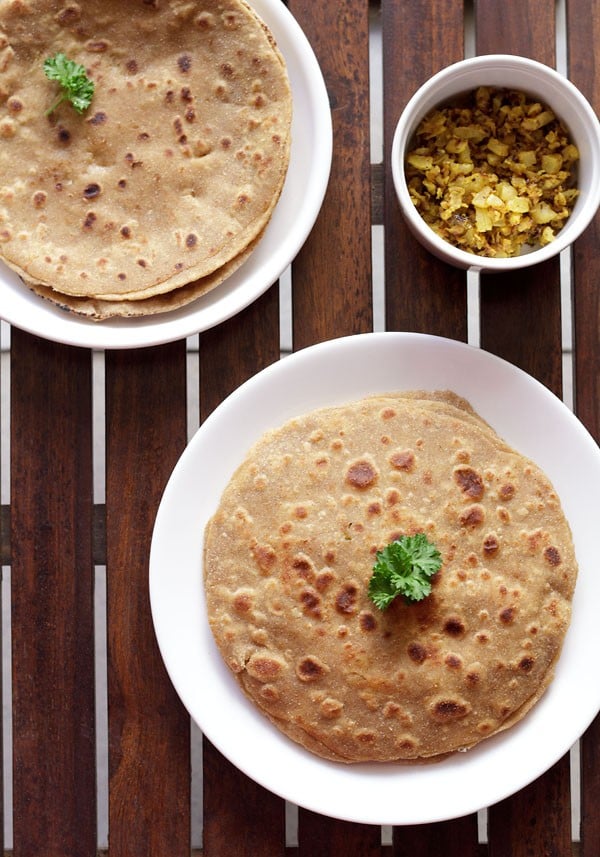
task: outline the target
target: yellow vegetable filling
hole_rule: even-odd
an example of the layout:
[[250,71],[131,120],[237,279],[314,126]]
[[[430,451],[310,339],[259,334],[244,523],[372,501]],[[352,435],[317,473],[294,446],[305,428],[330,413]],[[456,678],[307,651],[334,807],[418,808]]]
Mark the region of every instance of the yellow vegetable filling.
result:
[[463,250],[487,257],[510,257],[551,242],[569,217],[577,197],[576,170],[579,154],[563,124],[548,107],[532,99],[523,92],[489,87],[481,87],[455,103],[436,109],[422,120],[415,133],[414,144],[405,161],[405,173],[412,202],[428,225],[444,239]]

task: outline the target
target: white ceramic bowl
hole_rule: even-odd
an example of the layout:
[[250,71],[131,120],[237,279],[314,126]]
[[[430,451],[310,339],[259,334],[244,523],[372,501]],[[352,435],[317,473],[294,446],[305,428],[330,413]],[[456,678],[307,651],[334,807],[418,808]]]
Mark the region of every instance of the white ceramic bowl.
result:
[[[510,55],[484,55],[458,62],[443,69],[432,77],[412,96],[401,115],[396,128],[391,151],[393,180],[401,209],[411,231],[426,248],[441,259],[457,267],[478,271],[507,271],[535,264],[554,256],[573,242],[590,223],[600,204],[600,124],[593,109],[578,89],[565,77],[546,65],[526,58]],[[410,198],[404,172],[404,157],[419,122],[435,107],[450,101],[460,94],[475,90],[482,85],[513,89],[525,92],[551,108],[566,126],[580,154],[577,183],[580,192],[570,217],[551,243],[518,256],[507,258],[488,258],[459,249],[437,235],[421,217]]]

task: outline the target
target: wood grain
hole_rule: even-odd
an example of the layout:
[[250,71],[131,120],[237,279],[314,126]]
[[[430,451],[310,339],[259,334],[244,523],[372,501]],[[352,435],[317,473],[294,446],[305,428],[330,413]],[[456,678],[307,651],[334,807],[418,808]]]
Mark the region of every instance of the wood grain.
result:
[[581,763],[580,767],[581,785],[581,820],[580,824],[581,852],[581,857],[596,857],[600,852],[600,813],[597,796],[600,792],[600,715],[597,716],[580,741],[580,753]]
[[[518,274],[482,276],[480,292],[481,322],[481,345],[530,373],[558,395],[562,395],[561,311],[559,259],[525,269]],[[567,755],[560,763],[521,792],[489,810],[488,819],[490,857],[537,855],[551,854],[561,857],[570,853],[570,793],[569,760]],[[544,0],[530,0],[517,4],[503,4],[503,8],[490,0],[479,0],[476,6],[476,45],[478,53],[504,52],[521,54],[553,66],[555,62],[555,5]]]
[[[592,223],[573,247],[573,318],[575,349],[575,408],[579,417],[597,441],[600,442],[600,291],[597,284],[600,280],[600,216],[598,213]],[[600,39],[600,4],[585,2],[581,0],[568,0],[567,7],[569,19],[568,37],[569,77],[587,98],[597,114],[600,110],[600,67],[596,49]]]
[[[283,857],[285,850],[285,806],[283,800],[244,775],[220,754],[206,738],[203,744],[204,799],[204,854],[208,857],[229,854],[241,857]],[[277,759],[265,760],[265,764],[277,765]]]
[[330,818],[304,809],[299,816],[299,838],[298,857],[330,857],[330,855],[344,855],[344,857],[379,857],[381,853],[381,830],[380,826],[352,823]]
[[562,369],[560,287],[557,260],[550,260],[535,266],[533,271],[528,268],[512,272],[510,277],[496,274],[482,277],[480,296],[480,339],[482,347],[521,368],[539,380],[560,397],[562,393]]
[[19,857],[90,857],[96,853],[96,816],[92,530],[91,360],[88,351],[50,343],[13,328],[11,350],[11,494],[13,710],[13,800],[14,856]]
[[290,0],[288,6],[304,30],[316,54],[325,77],[331,108],[334,141],[330,182],[320,215],[307,241],[292,264],[293,343],[296,350],[323,340],[372,330],[370,149],[369,136],[368,2],[347,3],[337,0],[327,3],[315,3],[311,0]]
[[491,0],[478,0],[474,5],[475,10],[476,54],[500,53],[521,55],[554,67],[556,38],[555,3],[548,0],[522,0],[518,3],[499,4]]
[[[574,245],[572,260],[572,275],[574,359],[574,406],[577,414],[597,442],[600,443],[600,293],[598,286],[600,279],[600,215],[597,214],[589,228]],[[597,56],[597,46],[600,41],[600,5],[596,2],[591,5],[583,0],[568,0],[566,8],[569,22],[568,35],[569,77],[588,99],[597,114],[600,110],[600,69]],[[600,809],[597,798],[600,793],[600,716],[599,715],[580,741],[581,777],[581,857],[596,857],[600,852]]]
[[479,853],[478,839],[477,816],[473,814],[460,819],[420,826],[412,825],[394,829],[394,857],[429,857],[435,855],[456,855],[456,857],[478,857]]
[[[538,378],[558,395],[562,395],[562,370],[560,340],[561,310],[559,259],[557,258],[542,265],[530,266],[518,274],[487,274],[480,277],[481,346],[496,353]],[[555,66],[555,41],[556,37],[555,4],[542,0],[524,0],[518,3],[499,4],[491,0],[478,0],[475,7],[476,49],[478,54],[499,53],[521,54],[551,66]]]
[[200,422],[207,418],[215,407],[241,384],[257,372],[278,360],[280,355],[279,328],[279,299],[278,284],[274,284],[256,301],[240,313],[222,324],[201,334],[199,343],[200,379]]
[[106,487],[109,761],[109,837],[111,857],[153,857],[164,854],[173,857],[187,857],[190,849],[190,802],[189,719],[170,682],[158,650],[150,610],[148,586],[148,562],[153,524],[163,489],[186,443],[186,410],[185,341],[161,347],[106,353]]
[[408,100],[429,77],[443,67],[463,58],[463,3],[456,0],[419,0],[409,3],[398,3],[393,0],[383,0],[382,9],[384,82],[383,87],[384,131],[384,203],[385,239],[386,327],[390,330],[413,331],[467,340],[467,297],[465,273],[449,266],[434,258],[411,235],[401,215],[391,175],[391,145],[397,121]]
[[545,774],[545,775],[517,793],[491,808],[488,814],[489,857],[565,857],[571,857],[571,813],[569,795],[569,758],[567,754]]

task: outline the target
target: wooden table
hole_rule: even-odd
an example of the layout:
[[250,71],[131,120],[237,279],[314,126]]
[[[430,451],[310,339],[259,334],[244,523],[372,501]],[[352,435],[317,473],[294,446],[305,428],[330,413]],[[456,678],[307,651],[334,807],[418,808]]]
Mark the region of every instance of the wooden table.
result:
[[[380,828],[341,822],[299,809],[297,843],[286,839],[284,802],[247,779],[205,741],[203,748],[203,807],[191,806],[190,722],[167,677],[155,642],[148,600],[148,552],[155,514],[162,490],[188,439],[189,342],[100,353],[49,342],[13,327],[10,345],[10,502],[2,505],[2,562],[10,571],[12,670],[12,805],[6,799],[4,812],[13,819],[13,853],[19,857],[87,857],[97,852],[97,808],[106,799],[110,857],[177,857],[191,854],[191,827],[203,822],[202,854],[208,857],[291,855],[498,857],[600,855],[600,720],[596,721],[580,741],[580,829],[571,829],[570,761],[568,755],[522,792],[487,810],[487,829],[475,815],[444,823],[394,829],[392,843],[382,844]],[[444,266],[415,245],[400,217],[388,164],[392,133],[401,109],[418,85],[440,68],[463,57],[465,51],[518,53],[555,65],[556,5],[566,27],[570,77],[599,109],[600,75],[594,56],[600,41],[600,0],[519,0],[515,2],[444,0],[288,0],[321,62],[330,98],[334,133],[334,155],[329,189],[317,224],[292,266],[293,349],[333,337],[372,330],[372,223],[385,230],[385,319],[389,330],[424,332],[468,340],[466,274]],[[562,290],[558,259],[509,277],[481,277],[478,306],[480,345],[522,367],[560,395],[564,386],[561,314],[568,305],[572,319],[573,404],[578,415],[596,439],[600,438],[600,221],[596,220],[571,251],[571,287]],[[276,284],[238,316],[199,336],[197,403],[190,419],[197,423],[245,379],[280,357],[279,289]],[[369,20],[380,14],[383,34],[383,161],[370,162]],[[105,450],[96,465],[105,471],[105,495],[93,491],[94,443]],[[106,616],[95,633],[93,603],[105,580]],[[106,669],[106,691],[96,704],[95,685]],[[465,14],[474,25],[465,43]]]

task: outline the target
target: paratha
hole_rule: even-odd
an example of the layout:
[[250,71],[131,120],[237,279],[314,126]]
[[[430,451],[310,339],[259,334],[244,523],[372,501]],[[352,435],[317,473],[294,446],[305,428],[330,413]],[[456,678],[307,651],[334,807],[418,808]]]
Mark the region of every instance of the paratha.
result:
[[193,282],[164,293],[138,300],[124,300],[118,301],[62,294],[46,286],[28,283],[29,287],[34,293],[58,306],[63,310],[94,321],[102,321],[110,318],[121,317],[129,318],[154,315],[175,310],[187,305],[220,284],[242,265],[251,254],[262,236],[260,234],[244,251],[211,274]]
[[[4,1],[0,10],[0,257],[29,283],[72,297],[116,303],[144,301],[194,282],[206,290],[221,282],[228,269],[264,233],[282,189],[289,162],[292,100],[286,65],[269,29],[244,0],[90,0],[57,4],[42,0]],[[45,116],[59,85],[44,76],[43,59],[58,52],[83,65],[96,86],[91,106],[80,116],[67,101]]]
[[[291,420],[260,437],[232,477],[204,534],[204,578],[208,618],[218,649],[244,692],[284,734],[319,756],[342,762],[377,761],[421,762],[469,748],[518,722],[540,698],[552,679],[570,619],[577,565],[570,528],[551,482],[535,463],[514,450],[463,400],[450,393],[417,393],[379,396],[315,411]],[[377,551],[397,537],[424,532],[442,554],[442,566],[433,579],[433,592],[422,601],[409,603],[399,597],[383,612],[369,600],[367,589]]]

